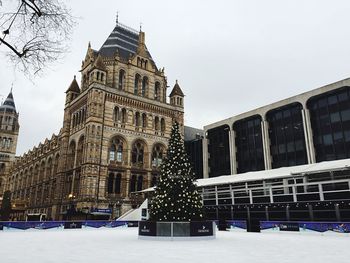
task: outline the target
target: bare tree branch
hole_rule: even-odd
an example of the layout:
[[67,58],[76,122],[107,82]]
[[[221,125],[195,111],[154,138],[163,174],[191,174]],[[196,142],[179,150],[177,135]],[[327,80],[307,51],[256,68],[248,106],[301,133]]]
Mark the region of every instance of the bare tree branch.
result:
[[0,0],[0,31],[3,35],[0,39],[0,51],[8,49],[6,53],[12,63],[26,74],[31,75],[35,75],[44,70],[51,63],[58,60],[67,50],[67,43],[70,38],[72,30],[75,24],[75,20],[70,13],[70,11],[65,5],[62,0]]

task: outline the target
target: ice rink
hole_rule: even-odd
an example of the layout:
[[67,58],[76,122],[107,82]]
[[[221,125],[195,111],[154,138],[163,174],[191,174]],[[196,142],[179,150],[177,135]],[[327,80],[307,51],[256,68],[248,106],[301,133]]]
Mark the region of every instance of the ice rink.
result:
[[0,263],[61,263],[65,262],[104,263],[108,262],[169,263],[175,262],[188,263],[214,263],[218,262],[251,263],[259,262],[278,263],[292,262],[297,263],[309,262],[316,263],[346,263],[350,262],[350,236],[303,235],[295,233],[289,233],[283,234],[273,233],[217,232],[217,239],[205,241],[155,241],[137,240],[137,228],[122,228],[114,229],[64,230],[37,230],[0,232]]

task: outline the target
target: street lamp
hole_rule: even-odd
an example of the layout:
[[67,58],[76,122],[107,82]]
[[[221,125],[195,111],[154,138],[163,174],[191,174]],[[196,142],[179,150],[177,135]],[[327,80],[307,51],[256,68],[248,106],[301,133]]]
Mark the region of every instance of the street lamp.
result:
[[70,193],[68,196],[69,202],[69,209],[67,211],[67,216],[68,218],[66,219],[71,220],[71,215],[73,214],[74,210],[73,198],[76,197],[72,194],[74,193]]

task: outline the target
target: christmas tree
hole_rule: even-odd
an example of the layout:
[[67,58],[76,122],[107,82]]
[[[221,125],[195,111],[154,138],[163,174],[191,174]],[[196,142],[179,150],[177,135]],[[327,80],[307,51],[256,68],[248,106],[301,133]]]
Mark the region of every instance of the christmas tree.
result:
[[167,156],[161,166],[160,177],[157,183],[154,196],[151,201],[150,212],[150,220],[155,221],[194,221],[203,219],[202,208],[203,208],[200,195],[198,193],[194,184],[194,174],[192,166],[189,161],[184,147],[184,143],[179,131],[179,126],[177,122],[173,126],[167,152]]

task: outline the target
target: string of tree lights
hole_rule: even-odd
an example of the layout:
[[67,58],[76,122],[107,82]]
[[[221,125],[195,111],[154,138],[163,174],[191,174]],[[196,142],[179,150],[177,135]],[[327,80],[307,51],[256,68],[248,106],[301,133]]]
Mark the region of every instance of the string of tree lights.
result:
[[159,180],[156,187],[155,194],[151,201],[150,212],[150,220],[155,221],[187,221],[202,220],[203,216],[202,212],[203,208],[200,196],[196,189],[194,182],[195,175],[192,168],[185,151],[183,139],[181,137],[179,130],[179,126],[176,121],[172,128],[170,140],[166,158],[161,167],[160,179]]

